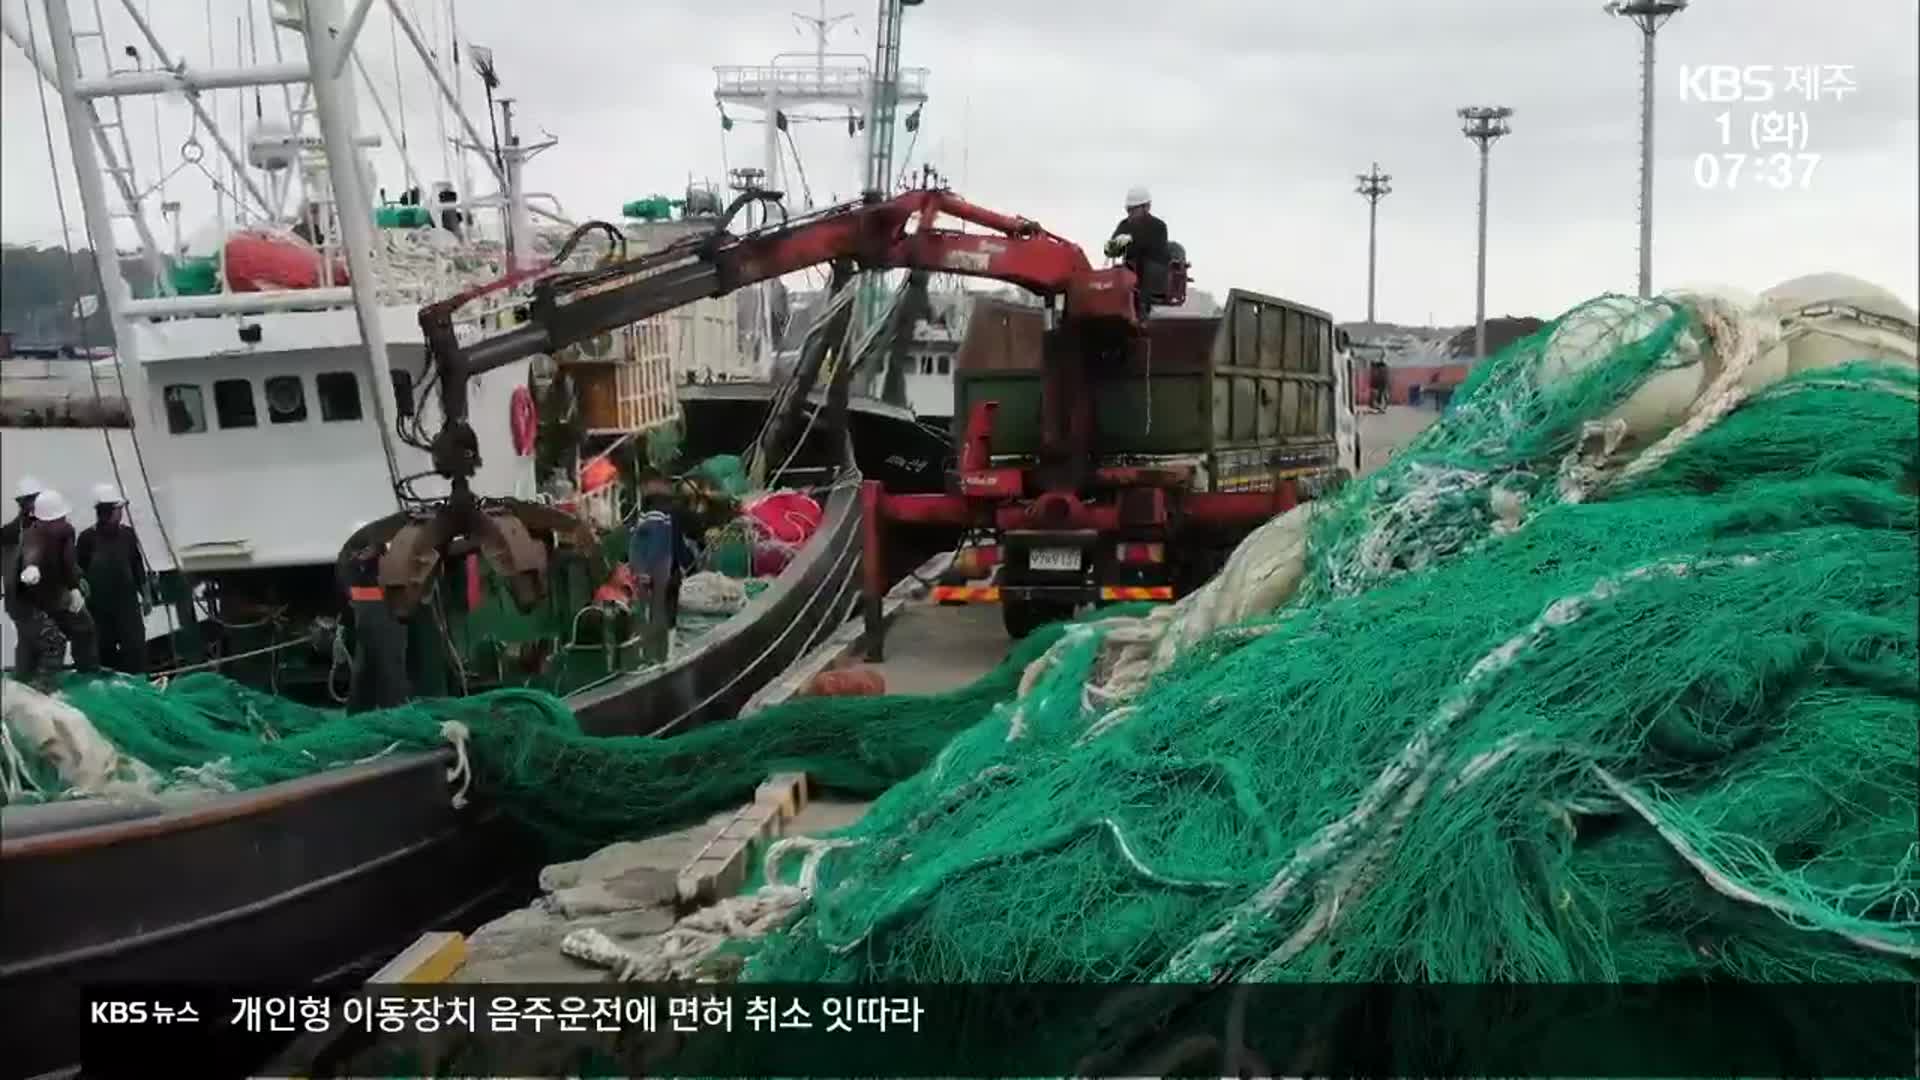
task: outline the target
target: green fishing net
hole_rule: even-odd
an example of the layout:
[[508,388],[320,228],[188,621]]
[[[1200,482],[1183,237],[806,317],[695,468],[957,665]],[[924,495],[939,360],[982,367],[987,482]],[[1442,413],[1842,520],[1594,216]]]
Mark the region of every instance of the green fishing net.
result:
[[[1024,700],[950,743],[929,769],[886,794],[825,860],[810,915],[762,949],[747,976],[767,980],[1551,981],[1654,980],[1713,972],[1760,980],[1910,978],[1920,949],[1920,858],[1915,811],[1920,654],[1915,485],[1920,465],[1913,370],[1864,366],[1805,373],[1766,389],[1643,474],[1589,502],[1559,495],[1556,464],[1578,440],[1580,422],[1618,406],[1687,328],[1679,309],[1567,385],[1537,378],[1553,327],[1507,351],[1467,398],[1383,472],[1347,489],[1318,525],[1304,593],[1275,614],[1199,644],[1119,711],[1088,710],[1081,691],[1101,653],[1098,632],[1080,631]],[[1520,493],[1524,520],[1502,529],[1499,490]]]
[[[871,797],[922,768],[949,738],[984,719],[995,703],[1013,696],[1023,667],[1066,631],[1063,623],[1021,644],[999,667],[962,689],[925,697],[801,698],[670,738],[587,736],[560,699],[541,691],[509,689],[463,698],[427,700],[388,710],[355,714],[303,706],[204,671],[175,678],[163,688],[132,679],[71,680],[62,693],[116,749],[158,772],[163,784],[245,790],[395,753],[450,748],[450,725],[458,725],[474,772],[475,796],[487,798],[542,836],[553,859],[577,858],[607,843],[644,836],[693,822],[746,800],[773,771],[805,771],[821,790]],[[40,791],[60,791],[53,767],[28,755]]]
[[752,488],[742,459],[735,455],[717,455],[703,460],[692,471],[693,475],[713,485],[717,491],[736,498],[744,497]]

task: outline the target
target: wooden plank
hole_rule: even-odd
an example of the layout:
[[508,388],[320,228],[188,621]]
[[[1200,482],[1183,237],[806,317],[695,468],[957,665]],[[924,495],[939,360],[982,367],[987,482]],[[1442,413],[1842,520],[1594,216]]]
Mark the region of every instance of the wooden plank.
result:
[[[460,932],[428,932],[391,959],[370,977],[365,985],[418,984],[437,984],[449,981],[464,963],[467,953],[467,941]],[[344,1021],[334,1022],[328,1031],[303,1035],[290,1044],[275,1060],[288,1063],[314,1063],[350,1031]],[[305,1076],[295,1075],[288,1080],[308,1080]]]
[[425,984],[445,982],[461,967],[467,955],[467,942],[462,933],[450,932],[428,932],[384,965],[368,980],[368,984]]

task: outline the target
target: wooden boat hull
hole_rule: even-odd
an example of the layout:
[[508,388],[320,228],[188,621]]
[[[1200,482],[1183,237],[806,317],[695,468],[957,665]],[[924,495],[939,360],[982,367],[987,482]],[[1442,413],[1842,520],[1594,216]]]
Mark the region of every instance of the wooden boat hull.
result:
[[167,980],[325,984],[365,974],[426,929],[469,922],[515,904],[537,859],[534,848],[498,815],[483,809],[454,810],[446,777],[451,753],[409,755],[216,798],[167,812],[102,821],[102,807],[93,801],[8,808],[0,851],[0,924],[7,927],[0,956],[0,1061],[7,1076],[33,1076],[77,1062],[86,986],[120,981]]
[[[470,925],[520,900],[539,858],[535,846],[497,815],[453,808],[446,778],[448,753],[406,755],[152,814],[89,800],[1,810],[0,967],[0,1060],[7,1076],[31,1076],[77,1062],[85,986],[98,982],[176,979],[301,985],[364,972],[428,929]],[[833,632],[855,610],[861,581],[859,488],[848,483],[825,496],[823,523],[781,577],[738,614],[708,633],[695,650],[662,668],[639,672],[571,699],[583,729],[598,734],[671,734],[732,715],[756,691]]]

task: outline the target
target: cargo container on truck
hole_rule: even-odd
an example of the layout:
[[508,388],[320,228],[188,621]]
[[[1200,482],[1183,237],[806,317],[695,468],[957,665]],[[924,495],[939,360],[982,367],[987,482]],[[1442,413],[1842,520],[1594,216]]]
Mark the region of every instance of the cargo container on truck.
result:
[[[1071,381],[1077,399],[1051,422],[1071,425],[1076,414],[1088,425],[1086,462],[1048,462],[1047,366],[1072,350],[1053,338],[1048,308],[983,298],[973,313],[955,364],[955,439],[963,457],[948,495],[970,504],[965,537],[933,595],[941,603],[998,603],[1008,632],[1017,637],[1086,603],[1174,599],[1210,578],[1249,530],[1299,499],[1316,497],[1349,476],[1351,451],[1342,455],[1340,410],[1352,408],[1340,335],[1328,313],[1296,302],[1236,288],[1216,315],[1194,316],[1162,308],[1148,316],[1141,341],[1114,363],[1085,365]],[[875,517],[927,521],[933,508],[894,500]],[[1078,470],[1069,484],[1057,479],[1062,466]]]

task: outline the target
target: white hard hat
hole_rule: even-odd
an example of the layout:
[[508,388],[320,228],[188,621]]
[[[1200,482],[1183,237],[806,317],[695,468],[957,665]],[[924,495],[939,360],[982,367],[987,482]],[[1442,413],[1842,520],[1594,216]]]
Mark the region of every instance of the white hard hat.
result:
[[29,474],[21,477],[17,484],[16,498],[28,498],[38,494],[46,487],[38,478]]
[[1151,204],[1151,194],[1146,186],[1134,186],[1127,191],[1125,206],[1129,210],[1135,207]]
[[114,485],[104,483],[96,485],[91,489],[95,506],[119,506],[124,505],[126,501]]
[[40,492],[37,496],[34,504],[33,513],[35,519],[41,521],[54,521],[64,519],[69,514],[69,508],[65,500],[57,490],[48,489]]

